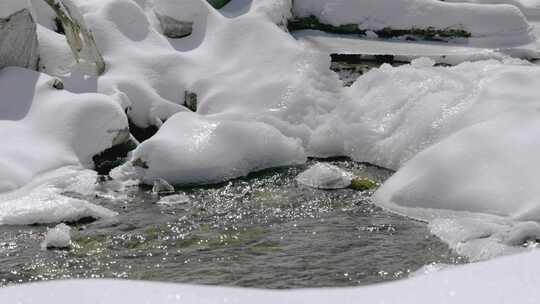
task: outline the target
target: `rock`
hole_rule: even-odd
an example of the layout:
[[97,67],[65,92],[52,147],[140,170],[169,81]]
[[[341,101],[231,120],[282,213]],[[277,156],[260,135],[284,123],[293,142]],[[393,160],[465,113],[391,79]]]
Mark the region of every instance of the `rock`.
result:
[[211,4],[214,8],[219,9],[223,8],[226,5],[231,1],[229,0],[207,0],[209,4]]
[[324,163],[318,163],[313,166],[307,170],[301,173],[296,179],[299,183],[313,188],[324,189],[341,189],[349,187],[351,184],[352,179],[352,175],[348,172],[336,166]]
[[163,33],[166,37],[175,39],[190,36],[193,30],[193,22],[183,21],[179,21],[169,16],[163,15],[156,13],[156,15],[160,23]]
[[47,83],[50,87],[58,90],[62,90],[64,89],[64,85],[62,81],[61,80],[57,78],[54,78],[47,82]]
[[197,112],[198,102],[198,98],[197,94],[189,91],[185,91],[184,106],[185,106],[189,109],[194,112]]
[[15,13],[4,19],[0,19],[0,68],[11,66],[16,66],[30,69],[37,70],[39,58],[37,33],[36,29],[37,27],[31,14],[28,9],[23,9]]

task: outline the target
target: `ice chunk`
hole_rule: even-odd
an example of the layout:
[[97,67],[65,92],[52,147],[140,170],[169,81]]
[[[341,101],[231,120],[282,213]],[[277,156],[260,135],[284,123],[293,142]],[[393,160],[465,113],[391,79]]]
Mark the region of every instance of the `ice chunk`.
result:
[[35,179],[26,186],[15,191],[0,194],[0,225],[19,225],[42,224],[65,222],[74,222],[84,218],[92,218],[97,219],[113,217],[117,215],[117,213],[100,206],[90,203],[84,200],[66,196],[69,193],[76,193],[82,195],[86,195],[95,191],[95,172],[89,170],[81,171],[80,169],[62,168],[46,174]]
[[165,180],[161,178],[156,178],[158,179],[155,179],[153,184],[152,193],[157,195],[162,194],[167,194],[174,193],[175,191],[174,187],[171,185]]
[[157,203],[159,205],[172,206],[177,205],[181,205],[186,204],[190,202],[190,198],[187,195],[183,194],[178,194],[176,195],[172,195],[161,198]]
[[310,187],[324,189],[341,189],[349,187],[351,184],[352,178],[352,174],[336,166],[330,164],[324,163],[317,163],[311,167],[307,170],[299,174],[296,179],[299,183]]
[[48,229],[44,240],[41,245],[43,249],[56,249],[54,248],[62,249],[71,247],[71,228],[65,224],[62,223],[51,229]]

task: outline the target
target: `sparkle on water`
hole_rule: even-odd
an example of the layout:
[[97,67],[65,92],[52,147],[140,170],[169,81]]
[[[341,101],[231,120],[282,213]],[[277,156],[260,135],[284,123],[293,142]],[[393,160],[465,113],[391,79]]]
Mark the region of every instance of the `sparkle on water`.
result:
[[[45,225],[0,227],[0,285],[24,282],[69,278],[122,278],[268,288],[284,288],[346,286],[362,285],[401,278],[427,264],[438,263],[460,263],[465,261],[430,233],[425,224],[384,211],[371,203],[371,192],[357,192],[349,189],[330,191],[307,188],[296,183],[295,177],[313,162],[304,166],[270,170],[219,185],[181,189],[177,190],[179,203],[156,204],[161,199],[148,189],[134,187],[122,192],[114,192],[105,182],[95,196],[84,198],[121,213],[116,219],[72,224],[73,247],[68,250],[42,250],[40,246],[47,229]],[[335,160],[331,163],[382,183],[391,173],[385,170],[344,160]]]

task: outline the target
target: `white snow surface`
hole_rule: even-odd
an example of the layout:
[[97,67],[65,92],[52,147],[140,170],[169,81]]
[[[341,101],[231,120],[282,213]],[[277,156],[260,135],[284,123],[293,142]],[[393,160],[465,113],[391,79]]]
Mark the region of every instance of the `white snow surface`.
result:
[[136,304],[170,304],[174,303],[191,304],[226,303],[231,304],[272,303],[311,303],[315,304],[332,303],[370,303],[407,304],[440,303],[457,304],[490,303],[494,304],[513,303],[537,303],[540,296],[540,291],[537,287],[540,281],[536,267],[540,260],[540,253],[536,251],[528,253],[499,258],[491,261],[450,268],[445,270],[390,283],[354,288],[311,289],[280,291],[173,284],[130,281],[97,280],[61,281],[20,285],[0,289],[0,303],[41,304],[69,304],[73,303],[88,304],[100,303],[105,304],[127,303]]

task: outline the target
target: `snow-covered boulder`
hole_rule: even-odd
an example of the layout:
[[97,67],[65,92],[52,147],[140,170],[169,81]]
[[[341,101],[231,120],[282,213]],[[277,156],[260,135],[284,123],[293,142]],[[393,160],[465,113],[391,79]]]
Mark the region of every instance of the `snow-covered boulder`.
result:
[[65,90],[59,90],[53,87],[54,79],[43,74],[20,68],[11,68],[0,69],[0,140],[0,162],[2,169],[0,173],[0,193],[22,187],[39,175],[57,168],[71,165],[93,167],[93,156],[129,137],[127,120],[121,108],[113,98],[99,94],[75,94]]
[[26,1],[19,0],[15,1],[7,0],[3,0],[0,4],[0,69],[9,66],[17,66],[36,70],[38,67],[39,55],[36,25],[29,9]]
[[484,5],[465,3],[448,3],[436,0],[374,0],[368,1],[346,0],[295,0],[293,11],[297,18],[311,18],[323,25],[328,25],[340,30],[368,30],[376,32],[381,36],[392,35],[393,31],[397,36],[409,33],[437,37],[464,37],[487,38],[495,40],[499,44],[527,43],[531,41],[530,31],[531,27],[522,13],[517,7],[509,5]]
[[522,13],[528,17],[536,17],[540,16],[540,1],[536,0],[444,0],[447,2],[455,2],[460,3],[467,2],[481,4],[506,4],[515,6],[519,8],[522,12]]
[[132,162],[119,169],[127,169],[131,166],[139,166],[140,178],[146,183],[152,184],[157,178],[161,178],[172,184],[205,184],[219,182],[233,178],[244,176],[252,172],[268,168],[305,163],[306,157],[300,141],[283,136],[278,130],[264,123],[229,120],[225,118],[213,117],[203,117],[193,113],[184,112],[175,115],[165,123],[155,136],[144,142],[133,152]]

